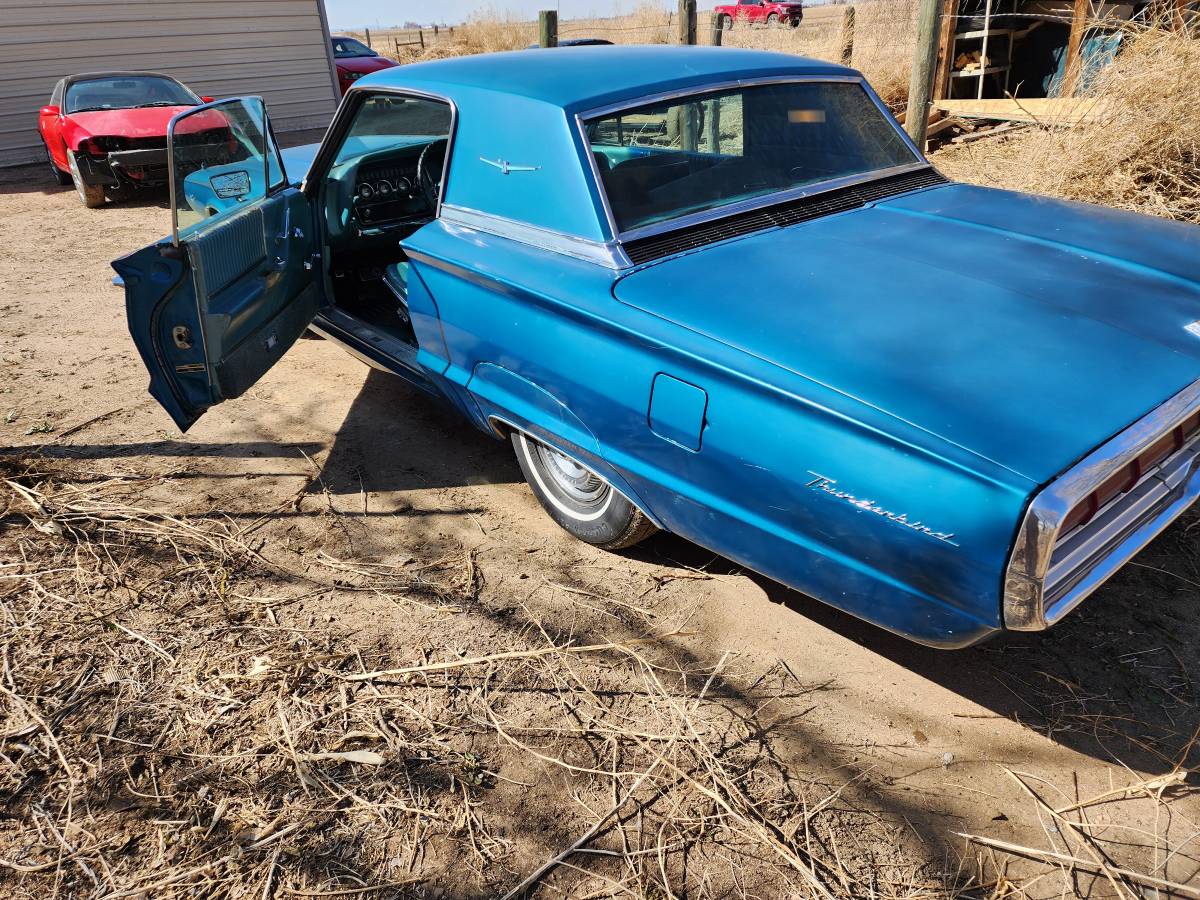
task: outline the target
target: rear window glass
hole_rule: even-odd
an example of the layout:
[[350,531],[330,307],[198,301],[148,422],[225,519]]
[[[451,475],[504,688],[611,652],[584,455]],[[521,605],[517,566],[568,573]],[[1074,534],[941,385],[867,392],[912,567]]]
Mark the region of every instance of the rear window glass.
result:
[[884,170],[920,161],[892,121],[859,84],[851,82],[803,82],[742,87],[687,96],[607,114],[585,121],[586,134],[619,229],[625,231],[748,199],[840,178]]

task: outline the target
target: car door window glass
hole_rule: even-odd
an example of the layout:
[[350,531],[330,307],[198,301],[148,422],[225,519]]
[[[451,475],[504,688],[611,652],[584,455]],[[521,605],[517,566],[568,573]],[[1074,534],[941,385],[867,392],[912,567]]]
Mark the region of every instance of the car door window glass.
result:
[[210,218],[233,213],[261,199],[283,182],[283,170],[278,151],[269,130],[263,101],[258,98],[234,98],[178,116],[173,122],[170,135],[173,227],[180,239]]

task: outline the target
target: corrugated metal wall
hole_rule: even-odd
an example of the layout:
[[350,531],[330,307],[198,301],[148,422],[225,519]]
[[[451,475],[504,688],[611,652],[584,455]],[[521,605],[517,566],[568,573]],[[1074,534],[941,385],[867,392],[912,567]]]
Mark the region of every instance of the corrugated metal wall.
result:
[[202,95],[218,97],[257,93],[265,98],[276,132],[326,126],[337,104],[337,94],[322,0],[76,0],[72,1],[0,0],[0,167],[43,159],[36,123],[38,109],[47,102],[57,79],[78,72],[127,69],[160,71],[175,76]]

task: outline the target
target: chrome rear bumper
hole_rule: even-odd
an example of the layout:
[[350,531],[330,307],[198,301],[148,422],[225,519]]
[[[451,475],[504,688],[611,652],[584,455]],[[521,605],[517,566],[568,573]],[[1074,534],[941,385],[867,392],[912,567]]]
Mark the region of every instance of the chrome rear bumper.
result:
[[1127,492],[1120,494],[1087,522],[1065,535],[1059,532],[1070,511],[1100,485],[1200,409],[1200,384],[1199,380],[1074,466],[1035,497],[1018,532],[1006,575],[1003,608],[1006,629],[1028,631],[1045,629],[1063,618],[1200,497],[1200,436],[1195,436],[1147,473]]

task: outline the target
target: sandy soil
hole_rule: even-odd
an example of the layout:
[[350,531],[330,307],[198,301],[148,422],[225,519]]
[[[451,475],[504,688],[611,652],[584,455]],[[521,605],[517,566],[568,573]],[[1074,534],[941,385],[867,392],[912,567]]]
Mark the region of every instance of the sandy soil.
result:
[[[968,833],[1040,848],[1063,847],[1063,835],[1003,768],[1022,773],[1056,807],[1196,765],[1197,687],[1200,683],[1200,563],[1195,516],[1178,523],[1058,629],[949,654],[910,645],[667,534],[615,556],[575,542],[539,511],[509,450],[383,374],[369,370],[327,341],[301,340],[248,396],[212,410],[184,436],[145,392],[147,377],[126,332],[122,292],[110,284],[109,260],[154,240],[170,227],[161,197],[86,211],[71,191],[54,187],[41,167],[0,174],[0,455],[40,454],[83,471],[164,475],[143,506],[246,523],[269,517],[261,533],[268,549],[309,567],[319,549],[341,560],[402,565],[431,563],[457,553],[473,561],[474,605],[448,613],[349,592],[282,612],[360,643],[366,652],[402,666],[424,652],[487,653],[509,644],[527,613],[587,640],[637,637],[611,608],[577,603],[585,596],[622,597],[648,610],[665,634],[660,647],[701,672],[730,650],[741,672],[788,671],[807,688],[745,714],[770,734],[771,752],[800,777],[835,788],[856,776],[851,805],[894,826],[895,846],[878,845],[879,854],[915,854],[937,866],[974,872],[979,854],[955,834]],[[421,884],[457,896],[492,896],[568,845],[594,821],[542,763],[506,753],[496,740],[484,747],[514,780],[535,780],[544,787],[518,811],[483,799],[479,813],[505,829],[513,850],[481,875],[423,873]],[[1143,795],[1088,810],[1096,835],[1125,843],[1118,861],[1148,872],[1164,862],[1167,842],[1179,850],[1156,875],[1196,885],[1200,813],[1194,771],[1167,791],[1170,812]],[[1055,873],[1030,886],[1031,895],[1056,896],[1081,885]],[[50,893],[48,882],[9,873],[24,894]],[[560,871],[557,884],[571,896],[582,876]],[[1043,872],[1036,864],[1013,862],[1011,873]]]

